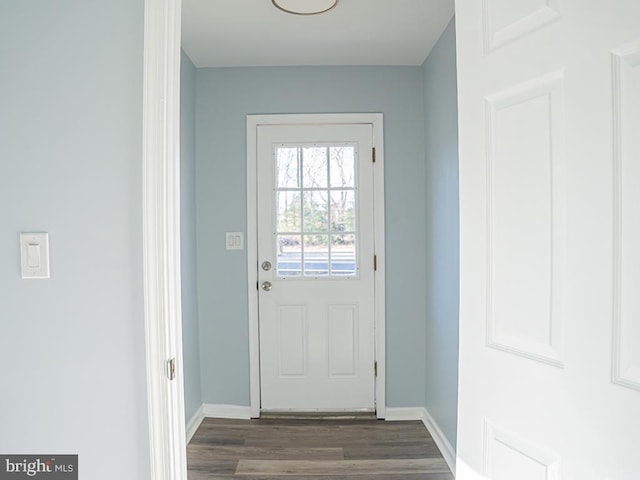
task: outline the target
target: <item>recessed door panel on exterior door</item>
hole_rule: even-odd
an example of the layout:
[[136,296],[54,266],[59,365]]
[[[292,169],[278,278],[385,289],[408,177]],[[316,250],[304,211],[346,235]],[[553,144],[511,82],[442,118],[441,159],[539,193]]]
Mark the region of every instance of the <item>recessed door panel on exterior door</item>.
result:
[[348,125],[260,125],[257,132],[258,268],[261,409],[276,411],[313,411],[374,410],[374,257],[372,124]]
[[640,219],[640,1],[602,0],[457,0],[456,5],[459,93],[461,252],[460,355],[457,479],[534,480],[638,480],[640,469]]

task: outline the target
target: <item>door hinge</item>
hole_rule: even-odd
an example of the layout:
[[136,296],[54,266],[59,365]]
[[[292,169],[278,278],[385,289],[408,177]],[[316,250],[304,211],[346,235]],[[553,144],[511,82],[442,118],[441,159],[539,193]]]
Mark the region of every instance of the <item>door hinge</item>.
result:
[[377,255],[374,255],[373,261],[373,265],[374,271],[377,271]]
[[374,147],[372,147],[372,162],[375,163],[376,161],[376,148]]
[[374,376],[377,377],[378,375],[378,365],[377,361],[374,361]]
[[167,362],[167,376],[169,380],[174,380],[176,377],[176,359],[175,357],[170,359]]

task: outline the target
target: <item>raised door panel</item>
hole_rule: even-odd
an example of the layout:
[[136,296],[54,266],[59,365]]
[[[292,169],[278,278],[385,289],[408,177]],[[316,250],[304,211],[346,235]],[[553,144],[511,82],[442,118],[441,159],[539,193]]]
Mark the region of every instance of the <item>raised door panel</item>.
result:
[[485,45],[485,50],[488,54],[495,49],[526,36],[560,18],[560,0],[483,0],[483,13]]
[[280,377],[305,377],[306,373],[307,343],[307,321],[306,308],[303,306],[279,306],[277,310],[279,365],[279,373]]
[[640,191],[638,187],[640,183],[640,41],[618,48],[613,53],[614,132],[615,222],[614,330],[614,381],[629,388],[640,389]]
[[558,366],[563,365],[564,269],[565,222],[564,217],[564,151],[562,99],[562,72],[557,72],[537,78],[486,97],[487,124],[487,207],[488,257],[487,342],[489,346]]

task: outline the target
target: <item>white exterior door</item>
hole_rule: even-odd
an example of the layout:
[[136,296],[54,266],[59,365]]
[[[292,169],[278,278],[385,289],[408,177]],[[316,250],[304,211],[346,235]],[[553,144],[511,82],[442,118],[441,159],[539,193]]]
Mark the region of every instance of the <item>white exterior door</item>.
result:
[[265,411],[308,411],[375,410],[374,345],[374,238],[372,124],[354,125],[260,125],[257,132],[257,176],[259,325],[261,409]]
[[461,234],[460,372],[457,478],[508,480],[635,480],[640,478],[640,192],[640,2],[636,0],[456,0],[459,93]]

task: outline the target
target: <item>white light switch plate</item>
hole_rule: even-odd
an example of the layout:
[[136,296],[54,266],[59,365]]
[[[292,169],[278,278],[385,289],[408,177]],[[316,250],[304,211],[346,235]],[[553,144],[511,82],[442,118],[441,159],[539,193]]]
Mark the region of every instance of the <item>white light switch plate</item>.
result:
[[50,278],[48,233],[20,233],[21,260],[22,279],[45,279]]
[[244,246],[244,237],[243,232],[226,232],[225,234],[226,246],[226,250],[243,250]]

